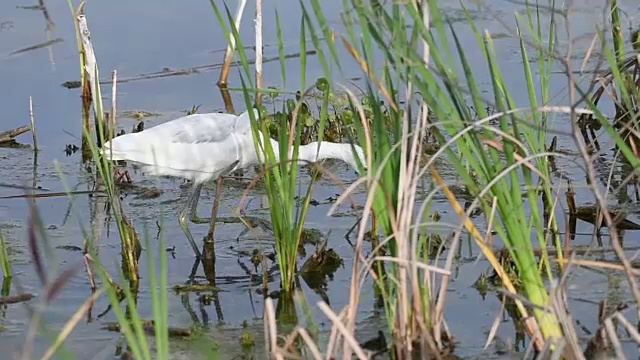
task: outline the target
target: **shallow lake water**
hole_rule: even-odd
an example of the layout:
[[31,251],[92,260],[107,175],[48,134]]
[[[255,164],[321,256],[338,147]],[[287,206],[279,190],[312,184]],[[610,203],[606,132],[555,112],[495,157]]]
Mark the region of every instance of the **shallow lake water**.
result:
[[[92,176],[84,171],[79,152],[67,157],[63,150],[68,143],[80,146],[81,114],[79,89],[67,89],[60,84],[80,79],[77,48],[70,10],[64,0],[45,3],[49,26],[42,10],[19,8],[25,5],[14,0],[0,2],[0,132],[29,124],[28,98],[32,96],[40,149],[34,169],[34,153],[29,149],[0,149],[0,197],[24,194],[17,186],[37,186],[52,192],[91,189]],[[127,1],[89,2],[85,8],[102,78],[108,78],[114,68],[122,80],[167,69],[176,70],[221,63],[226,42],[209,1]],[[248,256],[238,256],[238,250],[252,251],[257,245],[251,234],[235,241],[244,228],[241,224],[221,224],[216,227],[217,285],[220,289],[217,300],[210,303],[199,300],[204,293],[177,294],[168,292],[170,326],[188,327],[197,322],[209,325],[207,335],[219,345],[221,358],[230,358],[241,353],[238,341],[245,320],[258,345],[248,354],[264,358],[262,327],[263,299],[256,291],[261,285],[252,283],[239,263],[252,267]],[[179,76],[123,82],[118,87],[118,111],[141,110],[159,114],[145,119],[147,128],[179,116],[194,105],[201,105],[199,112],[221,111],[225,108],[216,85],[220,67],[216,66]],[[464,242],[461,260],[449,292],[445,317],[457,343],[457,354],[466,358],[496,356],[493,348],[481,349],[501,303],[492,293],[484,298],[470,286],[489,265],[485,260],[474,261],[479,249]],[[175,257],[167,255],[169,286],[187,282],[195,258],[177,221],[177,214],[188,195],[180,180],[151,178],[130,170],[135,184],[162,189],[162,195],[151,199],[129,194],[124,199],[124,209],[142,237],[147,226],[157,255],[156,223],[162,216],[166,245],[175,248]],[[82,246],[83,230],[90,231],[96,198],[80,194],[72,200],[64,196],[37,199],[37,205],[52,246]],[[11,293],[23,291],[41,295],[42,287],[31,262],[27,242],[28,205],[24,198],[0,199],[0,230],[7,241],[15,274]],[[571,275],[569,295],[573,317],[593,332],[597,327],[597,309],[599,300],[629,301],[628,286],[622,275],[578,269]],[[346,261],[325,290],[331,306],[337,313],[347,304],[353,253],[344,236],[358,218],[354,216],[325,217],[330,204],[321,204],[311,208],[306,226],[330,233],[329,245]],[[65,344],[80,359],[113,358],[118,334],[101,329],[104,322],[117,320],[112,311],[92,322],[81,321]],[[280,11],[287,54],[300,52],[298,41],[301,14],[298,1],[285,0],[264,3],[265,58],[277,56],[274,10]],[[81,270],[42,315],[50,329],[59,329],[91,293],[87,276]],[[6,354],[19,355],[30,320],[29,309],[23,304],[13,304],[0,312],[0,348]],[[578,2],[571,23],[578,66],[594,34],[594,24],[602,22],[602,1],[587,0]],[[513,13],[524,8],[517,1],[484,1],[481,11],[471,11],[479,26],[499,35],[507,32],[497,18],[513,26]],[[512,90],[525,87],[518,41],[498,35],[494,38],[502,69]],[[364,286],[358,316],[358,337],[363,341],[386,327],[384,314],[374,306],[371,284]],[[571,138],[560,139],[559,149],[570,154],[568,159],[559,159],[554,181],[572,178],[581,202],[594,202],[589,192],[579,187],[585,183],[584,172],[569,158],[578,156]],[[120,267],[120,242],[114,222],[109,222],[100,240],[100,258],[114,276]],[[444,12],[459,20],[454,23],[465,48],[476,49],[475,39],[464,21],[464,14],[457,3],[444,5]],[[47,260],[50,275],[82,260],[81,252],[56,248]],[[149,320],[152,316],[145,252],[140,259],[141,285],[138,301],[141,316]],[[224,188],[219,215],[231,216],[247,183]],[[249,1],[240,33],[247,44],[252,44],[254,3]],[[278,61],[264,63],[265,85],[282,87]],[[299,87],[299,62],[295,57],[287,62],[288,80],[284,87],[295,92]],[[326,178],[314,187],[314,198],[320,200],[334,196],[340,191]],[[566,75],[552,76],[554,102],[566,102]],[[262,206],[264,193],[253,189],[248,211],[268,218],[268,212]],[[341,2],[324,2],[331,24],[340,29]],[[176,358],[191,358],[195,354],[188,342],[174,341],[171,346]],[[200,199],[199,216],[209,215],[215,187],[209,186]],[[360,77],[362,72],[346,52],[341,52],[346,77]],[[306,75],[309,84],[323,73],[317,59],[311,55]],[[355,179],[354,171],[339,163],[330,166],[347,184]],[[497,335],[506,341],[514,340],[514,325],[506,318]],[[576,244],[589,244],[592,227],[580,222]],[[631,0],[619,2],[636,25],[640,7]],[[606,175],[614,161],[610,152],[598,160],[598,171]],[[445,221],[457,220],[442,197],[436,199]],[[51,343],[40,335],[32,354],[37,359]],[[193,224],[189,226],[197,241],[206,234],[209,226]],[[330,322],[316,310],[315,319],[326,337]],[[122,116],[118,125],[129,133],[136,121]],[[625,236],[625,245],[638,246],[638,235],[629,231]],[[527,105],[526,90],[512,93],[518,104]],[[104,311],[109,301],[102,296],[95,305],[94,314]],[[17,51],[49,40],[53,45],[30,51]],[[319,296],[307,290],[307,301],[312,305],[321,300]],[[241,86],[235,68],[229,80],[231,86]],[[566,118],[557,118],[558,129],[568,129]],[[28,133],[17,138],[21,143],[32,143]],[[109,103],[110,85],[104,85],[105,103]],[[628,352],[635,351],[632,342],[622,342]],[[490,90],[488,79],[480,77],[480,85]],[[475,73],[487,73],[477,61]],[[233,95],[237,107],[243,102],[240,96]],[[277,280],[270,282],[271,291],[277,287]],[[456,181],[451,170],[447,180]],[[235,1],[228,1],[228,7],[235,8]],[[362,191],[355,198],[362,204]]]

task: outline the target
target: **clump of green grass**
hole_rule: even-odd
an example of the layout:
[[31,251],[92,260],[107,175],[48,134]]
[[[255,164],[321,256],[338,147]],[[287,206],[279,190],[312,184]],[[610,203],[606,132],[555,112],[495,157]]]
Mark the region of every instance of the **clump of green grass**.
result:
[[[276,252],[280,269],[281,287],[285,296],[292,297],[295,286],[295,277],[297,270],[297,255],[305,220],[311,198],[311,192],[318,173],[313,173],[310,182],[302,192],[302,201],[296,202],[300,186],[298,179],[300,163],[296,161],[305,129],[313,129],[316,141],[323,141],[328,122],[329,100],[331,93],[329,80],[318,80],[315,85],[307,86],[306,82],[307,48],[307,31],[313,41],[318,43],[318,36],[308,25],[308,17],[303,17],[300,24],[300,87],[303,91],[294,102],[292,98],[283,104],[282,110],[268,121],[263,120],[266,116],[264,111],[260,111],[260,119],[256,119],[250,111],[252,130],[257,153],[263,157],[265,163],[263,167],[264,182],[270,206],[270,215],[276,243]],[[228,42],[233,36],[236,42],[242,70],[240,74],[245,102],[248,108],[252,106],[250,91],[254,98],[261,89],[255,89],[244,47],[236,29],[223,29]],[[284,49],[279,14],[275,14],[283,85],[286,80]],[[311,116],[307,102],[314,90],[319,99],[319,115],[317,121]],[[212,6],[221,24],[226,22],[221,10],[212,0]],[[279,141],[276,149],[270,141],[259,141],[260,137],[267,139],[274,137]],[[232,23],[230,12],[226,8],[226,18]],[[319,53],[320,59],[325,58]]]
[[10,261],[4,236],[0,231],[0,268],[2,269],[3,277],[6,278],[11,278],[13,275],[12,269]]

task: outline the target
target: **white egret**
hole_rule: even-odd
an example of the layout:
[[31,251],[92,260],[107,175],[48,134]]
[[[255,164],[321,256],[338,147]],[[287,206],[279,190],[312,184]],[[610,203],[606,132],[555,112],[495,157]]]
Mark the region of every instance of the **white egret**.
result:
[[[196,219],[197,205],[202,186],[206,181],[217,180],[219,191],[222,181],[220,177],[236,170],[263,163],[262,153],[259,159],[254,143],[249,114],[247,110],[239,116],[231,114],[213,113],[188,115],[139,132],[119,136],[106,143],[102,149],[109,160],[124,160],[138,164],[146,173],[157,176],[172,176],[193,180],[193,190],[179,216],[179,223],[197,257],[202,256],[187,226],[187,212],[191,221]],[[326,159],[339,159],[358,170],[356,155],[361,163],[365,167],[364,152],[360,146],[348,144],[327,142],[311,142],[299,147],[298,161],[316,162]],[[270,139],[277,160],[279,158],[279,146],[277,141]],[[256,120],[259,112],[253,109]],[[217,191],[215,201],[218,201],[219,194]],[[258,133],[262,142],[262,133]],[[355,157],[352,149],[352,145],[355,150]]]

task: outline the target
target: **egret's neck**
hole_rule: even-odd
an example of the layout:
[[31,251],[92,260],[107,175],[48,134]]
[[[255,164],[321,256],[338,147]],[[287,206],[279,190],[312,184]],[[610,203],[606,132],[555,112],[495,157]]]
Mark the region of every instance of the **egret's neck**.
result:
[[346,144],[329,142],[324,142],[320,143],[316,142],[312,142],[299,148],[299,160],[313,162],[317,162],[326,159],[335,159],[344,161],[350,165],[354,164],[354,160],[350,145]]
[[[327,159],[334,159],[343,161],[357,169],[357,163],[353,154],[350,144],[327,142],[317,143],[319,142],[312,142],[308,144],[300,146],[298,152],[298,161],[317,162]],[[270,138],[276,161],[280,161],[279,146],[278,142]],[[289,158],[290,160],[293,153],[293,146],[289,150]]]

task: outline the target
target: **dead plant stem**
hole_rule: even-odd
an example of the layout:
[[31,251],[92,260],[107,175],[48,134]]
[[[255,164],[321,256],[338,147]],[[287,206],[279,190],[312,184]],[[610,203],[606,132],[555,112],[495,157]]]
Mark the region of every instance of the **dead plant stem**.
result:
[[117,70],[112,70],[112,86],[111,101],[112,99],[111,106],[111,111],[109,120],[108,135],[108,141],[114,137],[116,125],[117,95]]
[[29,98],[29,114],[30,118],[31,130],[33,141],[33,147],[35,152],[38,152],[39,150],[37,142],[37,134],[35,126],[35,122],[33,108],[33,103],[31,95]]
[[[226,50],[222,68],[218,82],[218,87],[222,88],[226,88],[232,60],[235,49],[236,43],[235,38],[233,35],[233,31],[230,31],[231,35],[229,43]],[[234,24],[231,25],[236,27],[239,34],[240,23],[241,24],[242,17],[247,0],[238,0],[238,6],[235,13]]]
[[262,92],[261,92],[263,80],[263,49],[262,26],[262,0],[256,0],[256,7],[255,30],[255,49],[256,55],[255,66],[256,86],[257,90],[256,97],[256,105],[260,105],[262,98]]

